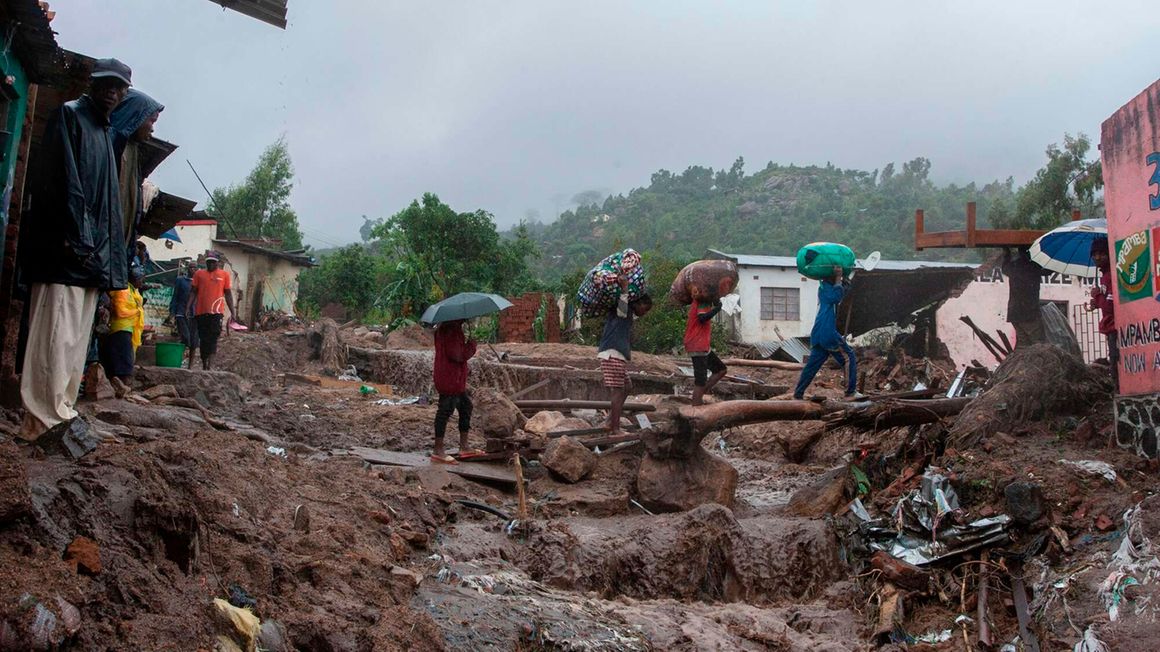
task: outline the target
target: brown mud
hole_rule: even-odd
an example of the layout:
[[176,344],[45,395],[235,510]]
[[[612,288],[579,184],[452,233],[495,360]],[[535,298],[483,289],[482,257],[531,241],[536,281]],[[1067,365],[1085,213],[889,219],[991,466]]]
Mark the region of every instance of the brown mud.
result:
[[[218,372],[141,369],[139,389],[167,383],[225,424],[215,428],[198,409],[110,400],[84,404],[82,410],[107,438],[96,451],[76,462],[0,436],[0,649],[30,649],[33,634],[44,634],[45,650],[211,650],[228,630],[213,614],[212,600],[245,592],[263,623],[279,626],[292,650],[781,650],[962,649],[962,636],[936,645],[875,640],[881,584],[859,561],[840,527],[852,483],[841,470],[855,463],[871,482],[865,505],[881,514],[916,485],[923,469],[932,464],[949,473],[970,518],[1007,510],[1003,488],[1017,479],[1040,484],[1046,507],[1041,523],[1060,532],[1024,567],[1042,649],[1070,649],[1089,625],[1115,650],[1154,650],[1156,582],[1126,588],[1120,619],[1111,623],[1099,589],[1126,531],[1123,514],[1139,503],[1136,536],[1160,537],[1155,465],[1113,446],[1106,402],[1072,417],[1049,411],[1029,420],[1007,419],[1008,430],[987,432],[974,447],[946,448],[947,423],[870,432],[842,429],[824,431],[820,422],[783,422],[732,428],[706,437],[702,446],[739,470],[734,508],[710,504],[680,513],[650,515],[639,503],[635,480],[643,452],[634,445],[599,452],[595,470],[575,485],[561,481],[534,462],[527,466],[529,519],[519,523],[460,504],[467,499],[515,516],[519,502],[512,488],[473,483],[437,467],[375,467],[340,452],[355,445],[414,453],[429,451],[434,406],[377,404],[429,391],[428,346],[421,330],[389,335],[341,330],[342,345],[376,352],[399,348],[414,367],[394,373],[411,381],[365,396],[357,382],[304,383],[295,377],[323,375],[302,327],[224,337]],[[898,632],[911,636],[951,629],[962,608],[955,582],[967,582],[968,603],[976,585],[978,558],[967,556],[935,570],[950,583],[928,594],[906,596],[907,612]],[[568,370],[592,370],[592,348],[572,345],[502,344],[511,364]],[[791,498],[838,468],[837,515],[791,516]],[[1016,634],[1009,575],[997,572],[989,604],[997,641],[1008,642]],[[678,392],[688,392],[680,358],[641,355],[637,370],[672,378]],[[1064,459],[1108,461],[1118,474],[1115,482],[1077,472]],[[792,386],[794,372],[747,368],[740,373],[775,385]],[[836,370],[826,369],[813,390],[823,397],[841,393]],[[472,381],[511,393],[514,379],[491,374]],[[879,387],[916,373],[883,365]],[[472,431],[472,445],[483,446],[482,418]],[[478,404],[504,418],[501,407],[480,397]],[[5,413],[4,434],[13,431],[17,414]]]

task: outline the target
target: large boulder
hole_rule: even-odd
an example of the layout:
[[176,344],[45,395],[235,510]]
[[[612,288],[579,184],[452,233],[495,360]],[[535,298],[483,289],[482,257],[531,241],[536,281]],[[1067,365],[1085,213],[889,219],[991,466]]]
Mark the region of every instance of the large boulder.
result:
[[493,438],[510,439],[525,420],[519,408],[505,394],[490,388],[476,388],[472,391],[473,413],[473,421],[483,432],[486,437]]
[[726,461],[697,446],[688,457],[659,459],[649,455],[644,455],[637,476],[636,487],[642,503],[651,510],[662,512],[686,511],[707,503],[716,503],[730,508],[734,506],[738,475],[737,470]]
[[524,431],[537,435],[545,435],[549,433],[580,429],[586,429],[591,427],[589,423],[579,418],[569,417],[558,411],[541,411],[529,418],[523,427]]
[[585,478],[595,469],[598,459],[596,455],[585,446],[567,436],[563,436],[551,440],[540,457],[540,462],[554,474],[569,483],[575,483]]
[[843,465],[832,469],[810,484],[796,491],[790,499],[786,509],[787,513],[794,516],[813,517],[821,517],[835,512],[847,503],[846,496],[846,490],[850,475],[848,466]]

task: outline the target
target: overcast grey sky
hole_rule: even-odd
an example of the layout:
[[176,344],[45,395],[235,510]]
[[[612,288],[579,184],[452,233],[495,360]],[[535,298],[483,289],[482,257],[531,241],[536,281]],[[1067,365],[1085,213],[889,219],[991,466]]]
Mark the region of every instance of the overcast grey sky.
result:
[[184,160],[190,158],[211,188],[242,180],[266,145],[286,134],[298,178],[292,201],[310,244],[324,246],[357,240],[361,217],[389,216],[426,191],[434,191],[457,210],[488,209],[504,227],[535,209],[547,220],[577,192],[593,188],[616,194],[644,184],[659,167],[677,171],[694,164],[725,168],[742,154],[751,173],[769,161],[871,169],[921,156],[932,158],[935,178],[960,182],[1029,177],[1044,162],[1043,147],[1081,130],[1098,140],[1100,122],[1160,75],[1160,12],[1153,1],[848,2],[663,0],[499,1],[289,0],[289,29],[278,29],[202,0],[51,0],[60,45],[95,57],[116,56],[134,67],[134,84],[166,105],[156,134],[182,147],[153,176],[165,190],[200,200],[205,197]]

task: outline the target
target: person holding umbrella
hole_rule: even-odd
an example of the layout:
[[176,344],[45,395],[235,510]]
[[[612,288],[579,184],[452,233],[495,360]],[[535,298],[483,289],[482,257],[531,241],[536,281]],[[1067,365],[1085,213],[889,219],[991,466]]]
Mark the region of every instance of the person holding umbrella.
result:
[[460,318],[438,324],[434,335],[435,355],[433,372],[435,389],[439,394],[438,405],[434,425],[435,437],[432,461],[455,464],[455,459],[447,455],[444,442],[446,427],[453,412],[458,412],[459,454],[469,453],[469,432],[473,405],[467,391],[466,385],[469,372],[468,361],[476,354],[477,344],[466,335],[464,328],[466,322]]
[[453,412],[458,412],[459,438],[459,457],[477,453],[469,448],[469,431],[473,405],[467,392],[468,362],[476,354],[477,344],[467,336],[464,329],[466,320],[501,311],[513,305],[499,295],[469,292],[457,294],[429,307],[421,317],[421,322],[437,325],[434,338],[435,350],[433,377],[435,388],[439,396],[434,426],[435,440],[431,461],[439,463],[456,464],[456,459],[446,453],[444,442],[446,427]]
[[1091,309],[1100,309],[1102,314],[1098,327],[1099,332],[1105,336],[1108,349],[1108,359],[1110,363],[1113,385],[1118,393],[1118,375],[1117,370],[1119,358],[1117,335],[1114,314],[1114,303],[1112,293],[1112,279],[1110,271],[1110,260],[1108,246],[1108,241],[1106,237],[1097,237],[1091,243],[1091,257],[1100,274],[1100,281],[1098,285],[1094,286],[1091,293],[1092,297],[1090,304]]

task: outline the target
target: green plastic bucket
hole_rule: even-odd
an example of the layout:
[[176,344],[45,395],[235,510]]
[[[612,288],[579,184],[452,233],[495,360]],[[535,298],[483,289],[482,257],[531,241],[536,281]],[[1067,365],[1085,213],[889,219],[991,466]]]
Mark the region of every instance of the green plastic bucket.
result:
[[181,368],[186,348],[185,344],[178,342],[158,342],[155,349],[156,366],[160,367]]

